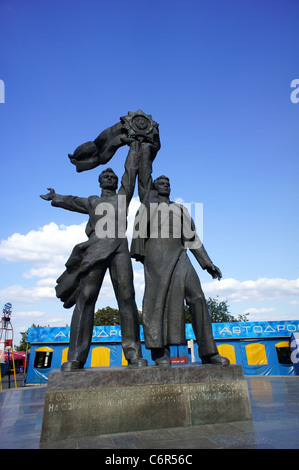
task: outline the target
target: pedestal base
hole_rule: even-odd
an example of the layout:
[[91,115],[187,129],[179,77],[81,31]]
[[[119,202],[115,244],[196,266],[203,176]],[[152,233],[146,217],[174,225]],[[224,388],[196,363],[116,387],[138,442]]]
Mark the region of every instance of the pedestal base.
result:
[[188,365],[182,364],[163,369],[153,366],[140,369],[131,369],[127,367],[91,368],[70,372],[52,371],[49,376],[44,408],[41,442],[48,442],[71,438],[154,429],[246,420],[251,420],[251,411],[247,383],[244,379],[241,365],[221,366],[193,364]]

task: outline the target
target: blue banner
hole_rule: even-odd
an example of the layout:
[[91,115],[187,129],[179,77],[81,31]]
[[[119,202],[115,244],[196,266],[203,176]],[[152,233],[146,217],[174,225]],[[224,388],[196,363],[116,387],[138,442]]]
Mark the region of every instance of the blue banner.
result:
[[[245,322],[213,323],[212,326],[214,339],[231,339],[254,338],[289,337],[294,333],[299,332],[299,321],[295,320],[289,320],[291,321]],[[69,343],[70,327],[30,327],[27,341],[30,343]],[[121,342],[121,330],[119,325],[114,326],[94,326],[93,333],[92,342]],[[186,324],[186,339],[196,339],[191,324]],[[141,341],[144,340],[143,328],[141,325],[140,330]]]
[[[27,341],[30,343],[68,343],[70,336],[70,327],[34,327],[29,328]],[[114,326],[95,326],[93,330],[93,334],[92,339],[93,342],[121,342],[121,334],[120,325]]]
[[219,323],[213,323],[213,334],[215,339],[259,338],[289,337],[294,333],[299,331],[299,320],[291,320],[289,321],[273,321],[251,322],[241,322]]

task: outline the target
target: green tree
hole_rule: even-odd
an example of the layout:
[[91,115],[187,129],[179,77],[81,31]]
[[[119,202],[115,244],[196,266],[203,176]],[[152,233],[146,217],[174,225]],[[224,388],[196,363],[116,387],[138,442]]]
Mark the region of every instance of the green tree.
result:
[[[248,321],[247,314],[241,314],[236,317],[230,314],[229,310],[228,301],[220,301],[217,299],[209,297],[207,301],[208,308],[210,313],[211,321],[212,323],[225,322],[244,322]],[[185,313],[186,323],[191,323],[191,316],[188,305],[185,305]]]
[[99,309],[95,312],[94,323],[95,326],[109,325],[112,326],[116,325],[120,325],[120,317],[118,309],[113,308],[109,306],[107,306],[107,307]]
[[[26,351],[27,346],[27,342],[25,337],[23,335],[19,345],[18,346],[14,345],[14,350],[17,351]],[[26,333],[28,334],[28,329],[27,331],[25,334],[26,336]]]
[[[109,325],[111,326],[120,325],[120,319],[119,310],[108,306],[107,307],[100,309],[99,309],[95,312],[94,323],[95,326],[102,326]],[[139,309],[138,314],[139,312],[139,317],[140,325],[142,325],[142,313]]]

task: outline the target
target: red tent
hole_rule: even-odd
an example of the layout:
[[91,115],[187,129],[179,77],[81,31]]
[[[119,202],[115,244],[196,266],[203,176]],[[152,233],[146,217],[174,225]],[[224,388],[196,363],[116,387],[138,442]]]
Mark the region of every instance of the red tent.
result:
[[[14,359],[14,360],[16,364],[16,361],[22,360],[22,363],[23,371],[25,371],[26,357],[26,352],[22,351],[13,351]],[[8,359],[8,352],[2,350],[1,352],[0,350],[1,363],[6,362]],[[12,353],[10,350],[9,355],[9,360],[12,361]],[[17,365],[15,364],[16,366],[17,369]]]

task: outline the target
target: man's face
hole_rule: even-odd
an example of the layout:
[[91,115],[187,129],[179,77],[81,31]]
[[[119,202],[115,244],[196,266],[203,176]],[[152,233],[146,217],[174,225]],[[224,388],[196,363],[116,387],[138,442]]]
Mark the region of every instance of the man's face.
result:
[[102,174],[100,178],[100,187],[103,189],[117,190],[117,178],[115,174],[111,172],[107,172],[103,174]]
[[165,196],[169,196],[170,194],[170,184],[168,180],[163,178],[162,180],[162,178],[155,181],[155,189],[157,190],[158,194],[158,195]]

